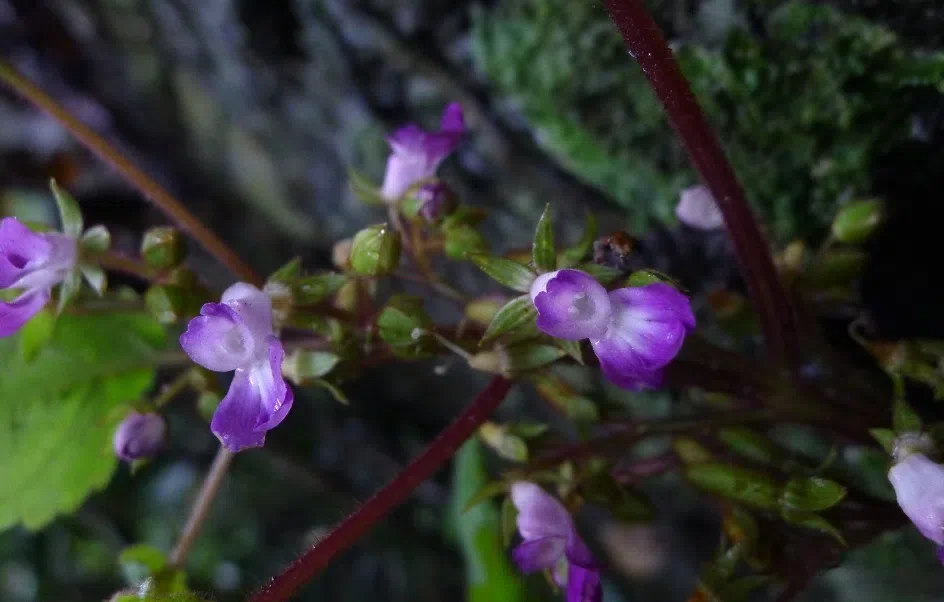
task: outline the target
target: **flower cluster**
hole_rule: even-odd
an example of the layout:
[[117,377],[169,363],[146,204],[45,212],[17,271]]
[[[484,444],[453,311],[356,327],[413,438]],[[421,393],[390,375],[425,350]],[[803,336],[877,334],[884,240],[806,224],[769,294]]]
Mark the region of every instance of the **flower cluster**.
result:
[[577,532],[571,516],[561,502],[532,482],[515,482],[511,488],[511,499],[518,512],[517,521],[518,530],[524,541],[513,550],[512,557],[520,569],[526,573],[549,569],[557,586],[566,587],[566,602],[600,602],[602,598],[599,567],[592,554]]
[[629,389],[658,386],[661,381],[662,368],[672,360],[681,348],[685,335],[695,327],[695,321],[688,298],[668,284],[656,283],[644,286],[623,288],[609,292],[591,276],[579,270],[565,269],[540,275],[533,284],[529,293],[538,312],[537,325],[540,330],[553,337],[566,340],[589,339],[605,376],[616,385]]
[[440,131],[428,132],[414,124],[410,124],[395,131],[388,139],[392,152],[388,159],[381,194],[386,201],[392,203],[398,201],[415,185],[433,177],[439,165],[458,145],[465,130],[462,107],[457,103],[451,103],[445,109],[441,119]]
[[271,299],[264,293],[248,283],[236,283],[223,293],[220,303],[207,303],[201,309],[200,315],[189,322],[187,330],[180,336],[180,344],[193,361],[209,370],[219,372],[236,371],[229,390],[211,419],[211,429],[225,447],[233,452],[263,445],[266,432],[281,423],[291,409],[294,394],[284,381],[281,370],[284,352],[281,342],[273,333]]
[[18,331],[30,318],[41,310],[50,299],[52,287],[63,281],[76,266],[77,246],[75,239],[58,232],[34,233],[15,218],[4,218],[0,223],[0,289],[14,289],[20,292],[11,302],[0,301],[0,337],[8,336]]

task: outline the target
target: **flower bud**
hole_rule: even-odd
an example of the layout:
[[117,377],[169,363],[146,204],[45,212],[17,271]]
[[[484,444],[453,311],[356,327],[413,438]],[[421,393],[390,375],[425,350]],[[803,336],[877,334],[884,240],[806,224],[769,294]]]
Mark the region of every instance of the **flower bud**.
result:
[[399,232],[390,228],[386,223],[366,228],[357,233],[352,244],[350,259],[351,266],[355,272],[367,276],[379,276],[388,274],[396,269],[399,262],[401,247],[401,240]]
[[157,227],[149,230],[145,233],[141,245],[141,255],[150,266],[159,269],[167,269],[179,265],[184,259],[186,255],[186,248],[184,238],[178,230],[170,227]]
[[432,223],[453,212],[457,205],[457,199],[455,194],[451,188],[443,182],[436,182],[422,186],[416,194],[416,198],[418,202],[418,214],[424,218],[428,223]]
[[165,443],[166,431],[166,422],[161,415],[154,413],[143,414],[136,412],[131,412],[118,427],[115,433],[113,442],[115,454],[122,460],[131,461],[155,456],[161,449]]
[[353,243],[352,239],[346,238],[336,242],[332,248],[332,262],[335,267],[340,270],[348,270],[351,266],[350,259]]
[[884,205],[881,200],[871,199],[851,203],[842,208],[836,216],[832,225],[832,236],[839,242],[855,244],[866,241],[884,221]]
[[897,463],[889,470],[888,477],[895,491],[898,503],[903,511],[925,537],[940,545],[944,545],[944,467],[931,461],[927,456],[918,451],[897,459]]

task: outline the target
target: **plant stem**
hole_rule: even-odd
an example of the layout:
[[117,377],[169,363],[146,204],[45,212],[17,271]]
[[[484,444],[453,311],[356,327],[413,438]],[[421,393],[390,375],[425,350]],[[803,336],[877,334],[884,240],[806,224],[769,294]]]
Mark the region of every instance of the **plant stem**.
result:
[[235,455],[221,446],[218,451],[208,472],[179,539],[170,556],[170,563],[177,567],[181,566],[195,541],[219,490],[226,472]]
[[150,199],[166,216],[205,247],[207,251],[241,280],[260,286],[264,283],[251,267],[247,264],[183,205],[159,184],[130,161],[102,137],[74,117],[58,103],[20,73],[9,63],[0,58],[0,79],[23,98],[52,117],[101,160],[110,165],[146,198]]
[[788,366],[795,367],[799,360],[799,338],[796,315],[775,268],[766,240],[753,214],[735,174],[678,66],[656,23],[647,12],[641,0],[605,0],[606,9],[622,35],[630,54],[637,60],[681,139],[702,179],[714,196],[722,213],[741,269],[761,322],[770,352],[775,358],[786,362]]
[[93,256],[90,259],[106,270],[121,272],[134,276],[146,281],[153,281],[158,277],[158,273],[146,263],[113,251],[107,251]]
[[323,539],[297,559],[293,563],[250,598],[250,602],[282,602],[288,600],[298,589],[316,576],[337,555],[350,547],[391,510],[407,499],[411,492],[440,468],[492,413],[502,402],[511,386],[511,382],[501,377],[494,377],[480,393],[452,423],[448,426],[402,471],[363,505],[345,519]]

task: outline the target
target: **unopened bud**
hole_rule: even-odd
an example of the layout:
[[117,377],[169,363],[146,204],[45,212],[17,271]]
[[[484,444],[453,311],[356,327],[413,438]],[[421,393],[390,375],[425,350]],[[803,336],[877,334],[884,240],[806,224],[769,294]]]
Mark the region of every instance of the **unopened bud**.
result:
[[113,442],[115,454],[122,460],[131,461],[155,456],[164,446],[167,428],[165,420],[161,415],[154,413],[143,414],[136,412],[131,412],[118,427],[115,433]]
[[150,266],[159,269],[166,269],[174,267],[180,264],[186,256],[186,247],[184,238],[179,231],[171,227],[156,227],[147,231],[142,239],[141,248],[141,255]]
[[444,245],[444,251],[447,257],[456,260],[461,260],[466,259],[468,255],[488,252],[488,245],[481,233],[471,225],[463,224],[445,230]]
[[432,223],[453,212],[457,205],[457,199],[455,194],[451,188],[443,182],[436,182],[427,184],[420,188],[415,195],[418,202],[418,214],[425,219],[428,223]]
[[355,272],[367,276],[379,276],[388,274],[395,270],[399,263],[401,244],[400,234],[384,223],[366,228],[357,233],[353,241],[350,256],[351,266]]
[[351,268],[350,258],[353,244],[352,238],[346,238],[336,242],[332,248],[332,264],[338,269],[343,271]]
[[871,237],[884,220],[884,205],[881,200],[871,199],[851,203],[842,208],[836,216],[832,225],[832,235],[839,242],[855,244],[863,242]]

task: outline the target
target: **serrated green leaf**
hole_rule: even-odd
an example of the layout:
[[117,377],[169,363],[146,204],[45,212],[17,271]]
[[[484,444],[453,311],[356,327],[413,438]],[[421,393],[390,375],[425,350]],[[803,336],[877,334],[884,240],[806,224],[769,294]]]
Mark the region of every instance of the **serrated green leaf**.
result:
[[596,217],[593,213],[588,211],[586,214],[586,222],[583,234],[578,242],[574,245],[566,249],[559,254],[557,263],[562,268],[573,266],[585,258],[593,248],[593,244],[597,237],[598,229],[598,223]]
[[893,410],[893,425],[894,429],[897,434],[912,433],[917,433],[921,432],[922,426],[922,422],[920,418],[913,410],[908,402],[901,398],[895,400]]
[[50,181],[50,187],[55,198],[59,212],[62,226],[62,232],[68,236],[77,239],[81,236],[84,228],[82,215],[78,204],[72,196],[65,190],[59,187],[54,179]]
[[0,374],[0,455],[4,460],[0,465],[0,530],[20,523],[31,530],[41,527],[59,514],[72,511],[93,491],[101,488],[108,482],[117,464],[112,448],[113,431],[131,406],[150,386],[165,338],[163,329],[147,316],[122,314],[64,315],[60,316],[51,339],[29,361],[19,353],[19,335],[0,340],[0,360],[5,369]]
[[529,292],[531,286],[537,275],[528,268],[517,262],[509,259],[478,254],[473,254],[468,257],[484,272],[495,281],[514,290],[525,293]]
[[810,511],[821,511],[832,507],[839,503],[846,495],[846,488],[839,483],[820,477],[802,477],[792,479],[786,484],[781,501],[784,507],[791,510]]
[[708,464],[701,463],[688,466],[685,470],[685,475],[696,487],[713,494],[754,507],[769,510],[777,509],[782,488],[777,482],[764,474],[735,466],[720,464]]
[[522,295],[509,302],[499,309],[489,324],[479,344],[484,345],[498,337],[505,335],[513,335],[524,326],[536,320],[537,312],[529,295]]
[[532,256],[535,267],[542,272],[549,272],[556,269],[557,259],[554,237],[553,224],[550,214],[550,204],[547,204],[538,222],[533,243]]

